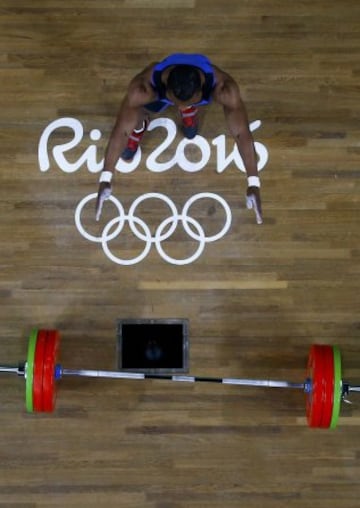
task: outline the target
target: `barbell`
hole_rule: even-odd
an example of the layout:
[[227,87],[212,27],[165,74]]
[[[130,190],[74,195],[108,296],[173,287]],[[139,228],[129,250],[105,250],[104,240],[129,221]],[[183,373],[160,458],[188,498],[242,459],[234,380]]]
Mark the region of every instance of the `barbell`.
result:
[[353,386],[342,380],[342,366],[340,350],[337,346],[315,344],[310,347],[307,364],[306,378],[304,382],[298,383],[285,381],[233,378],[218,378],[177,375],[153,374],[138,372],[128,372],[99,370],[69,369],[64,368],[58,362],[60,346],[60,334],[58,330],[39,329],[33,329],[30,334],[26,361],[14,366],[0,365],[0,373],[16,374],[25,378],[25,404],[27,412],[53,412],[55,408],[57,389],[57,381],[66,376],[78,376],[121,379],[157,379],[184,382],[201,382],[258,387],[302,389],[305,394],[306,417],[309,427],[316,428],[336,428],[339,419],[341,402],[351,392],[360,392],[360,386]]

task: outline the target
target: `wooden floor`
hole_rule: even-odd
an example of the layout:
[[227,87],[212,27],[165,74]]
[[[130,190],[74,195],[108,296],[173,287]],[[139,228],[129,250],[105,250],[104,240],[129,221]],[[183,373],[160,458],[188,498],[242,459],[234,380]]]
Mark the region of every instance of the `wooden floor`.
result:
[[[360,256],[359,200],[360,180],[360,5],[358,1],[218,0],[0,0],[1,151],[0,167],[1,294],[1,363],[10,365],[26,358],[28,336],[33,327],[58,328],[62,333],[62,364],[68,368],[115,369],[117,318],[188,318],[190,326],[190,375],[304,381],[308,349],[313,342],[339,344],[343,354],[344,378],[356,384],[360,379],[360,329],[359,308]],[[102,507],[147,508],[353,508],[359,505],[360,399],[353,395],[354,406],[344,404],[339,427],[334,431],[308,429],[305,418],[302,391],[164,382],[67,379],[60,382],[56,412],[51,415],[27,414],[24,409],[24,381],[16,376],[2,375],[0,399],[0,508]],[[176,164],[167,171],[155,173],[147,167],[150,155],[162,164],[181,152],[181,133],[157,159],[153,153],[166,138],[166,129],[157,127],[144,138],[142,159],[134,172],[117,174],[113,192],[127,211],[138,196],[158,191],[172,199],[178,211],[194,193],[215,192],[229,203],[232,219],[230,230],[219,240],[207,244],[197,261],[179,266],[162,258],[153,244],[144,260],[127,266],[115,263],[106,256],[101,245],[83,238],[75,226],[74,214],[80,200],[97,191],[97,172],[127,81],[149,63],[178,52],[202,52],[238,80],[251,122],[262,121],[253,134],[268,159],[261,173],[264,223],[259,227],[245,205],[246,179],[234,162],[219,174],[218,159],[232,152],[221,109],[215,105],[205,111],[201,133],[211,153],[203,170],[189,173]],[[82,138],[62,156],[75,166],[65,173],[51,149],[71,141],[75,135],[66,125],[50,134],[47,146],[50,168],[41,172],[37,148],[46,127],[59,118],[74,118],[85,128]],[[206,198],[191,211],[210,236],[222,229],[226,213],[220,203]],[[161,246],[172,258],[183,259],[197,251],[199,243],[180,230]],[[118,258],[132,259],[142,252],[145,243],[126,232],[111,245]],[[94,235],[115,215],[109,203],[99,224],[93,220],[93,201],[84,207],[83,222]],[[142,206],[149,227],[157,228],[165,205],[150,201]],[[188,160],[200,160],[199,147],[185,148]],[[177,121],[175,110],[159,116]],[[87,164],[75,164],[86,151]],[[225,149],[221,149],[219,136],[226,134]]]

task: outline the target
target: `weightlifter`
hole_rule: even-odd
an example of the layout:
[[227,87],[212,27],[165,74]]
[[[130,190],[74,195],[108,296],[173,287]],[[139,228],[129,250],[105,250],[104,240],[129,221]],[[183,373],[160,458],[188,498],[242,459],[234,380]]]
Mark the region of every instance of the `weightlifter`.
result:
[[247,207],[254,209],[258,225],[262,223],[262,213],[260,191],[260,180],[258,174],[253,138],[249,129],[246,109],[241,97],[238,85],[230,75],[213,65],[205,55],[179,53],[170,55],[160,62],[152,63],[132,79],[123,100],[105,152],[104,167],[100,175],[99,187],[96,205],[96,219],[99,219],[103,203],[111,194],[111,182],[119,155],[126,161],[131,161],[148,126],[150,114],[162,112],[169,106],[177,107],[180,115],[184,137],[191,139],[198,134],[198,108],[209,104],[214,101],[223,107],[226,122],[230,132],[235,140],[246,169],[248,185],[246,196]]

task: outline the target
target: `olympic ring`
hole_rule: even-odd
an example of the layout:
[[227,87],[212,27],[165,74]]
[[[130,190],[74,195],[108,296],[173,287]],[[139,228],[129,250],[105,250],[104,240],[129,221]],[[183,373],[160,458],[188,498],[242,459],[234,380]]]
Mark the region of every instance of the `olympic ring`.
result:
[[[75,222],[80,233],[84,237],[90,241],[99,243],[103,243],[102,242],[103,235],[99,237],[94,236],[86,232],[82,225],[81,220],[81,213],[84,206],[91,200],[97,198],[97,194],[93,193],[83,198],[78,205],[75,212]],[[119,217],[123,218],[121,223],[119,220],[119,225],[117,229],[106,239],[109,241],[116,237],[121,231],[125,223],[126,218],[124,209],[120,201],[117,200],[114,196],[110,195],[108,199],[110,201],[117,207],[119,213]]]
[[[170,264],[179,265],[189,264],[198,259],[204,250],[206,243],[213,242],[223,237],[230,229],[232,217],[229,205],[221,196],[213,193],[205,192],[194,195],[185,203],[179,215],[176,206],[170,198],[160,193],[147,193],[136,198],[130,207],[127,215],[123,206],[119,200],[111,195],[108,200],[117,208],[118,216],[108,222],[103,229],[100,236],[92,235],[85,230],[81,221],[81,216],[84,206],[90,201],[97,198],[97,194],[91,194],[83,198],[79,203],[75,211],[75,223],[80,234],[89,241],[100,243],[106,256],[116,264],[128,266],[138,263],[146,257],[154,244],[159,255]],[[190,207],[196,202],[205,198],[212,199],[218,202],[223,208],[226,216],[224,225],[218,233],[210,236],[206,236],[203,228],[199,221],[188,215]],[[145,247],[139,255],[129,259],[119,258],[111,252],[108,243],[121,233],[127,221],[129,228],[136,238],[145,242]],[[161,244],[172,236],[180,220],[184,230],[192,240],[198,241],[199,245],[193,254],[186,258],[180,259],[172,257],[166,253]],[[163,220],[156,229],[152,236],[149,226],[134,213],[141,202],[149,199],[155,199],[165,202],[169,207],[171,215]],[[110,232],[115,225],[114,232]]]
[[[177,210],[175,204],[165,195],[158,193],[147,193],[149,194],[142,195],[135,199],[129,210],[129,216],[132,217],[138,205],[142,202],[147,199],[159,199],[164,201],[169,207],[172,212],[174,219],[177,215]],[[173,220],[173,226],[169,230],[164,236],[159,238],[157,234],[155,238],[151,238],[151,242],[162,241],[168,238],[172,235],[176,228],[177,224],[177,220]],[[130,227],[135,235],[140,239],[148,242],[147,238],[145,238],[139,233],[137,229],[132,226],[131,220],[129,223]]]
[[[156,243],[156,247],[158,252],[163,259],[171,264],[184,265],[189,264],[197,259],[201,255],[203,251],[205,246],[206,240],[203,229],[199,223],[194,219],[190,217],[185,217],[181,215],[178,217],[183,221],[184,227],[188,220],[190,222],[198,229],[199,235],[199,247],[192,256],[183,260],[179,260],[171,257],[165,253],[161,246],[161,243]],[[171,218],[165,219],[160,225],[157,230],[161,230],[166,226],[169,221],[173,220],[172,216]]]
[[151,232],[147,225],[142,220],[137,217],[133,217],[132,220],[138,223],[143,227],[144,231],[148,234],[144,250],[140,255],[130,260],[121,259],[114,255],[110,250],[107,243],[109,238],[110,238],[107,234],[115,223],[123,220],[123,217],[119,216],[111,220],[105,227],[101,238],[102,242],[102,246],[105,254],[107,255],[109,259],[118,264],[125,265],[130,265],[135,264],[143,260],[148,254],[150,250],[151,246]]
[[[216,194],[203,192],[205,193],[200,193],[193,196],[187,201],[183,208],[182,212],[182,216],[187,216],[187,213],[191,205],[196,201],[200,199],[207,198],[211,198],[217,201],[222,205],[225,210],[226,214],[226,220],[224,226],[218,234],[205,238],[206,243],[215,241],[219,239],[226,234],[231,225],[231,213],[227,203],[222,197]],[[199,240],[187,226],[187,222],[184,223],[184,228],[189,235],[194,239]]]

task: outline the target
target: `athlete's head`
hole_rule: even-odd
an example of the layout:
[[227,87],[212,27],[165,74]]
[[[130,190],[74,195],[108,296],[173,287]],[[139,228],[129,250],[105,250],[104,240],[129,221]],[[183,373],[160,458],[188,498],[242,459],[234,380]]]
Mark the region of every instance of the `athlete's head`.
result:
[[167,90],[174,95],[175,98],[182,102],[185,102],[191,99],[201,91],[202,84],[199,70],[195,67],[190,65],[176,65],[169,73],[167,81]]

